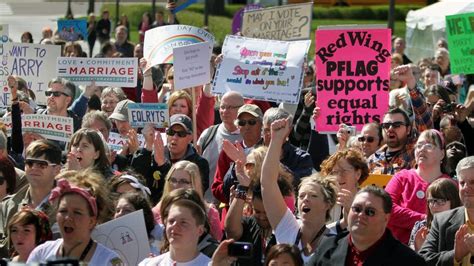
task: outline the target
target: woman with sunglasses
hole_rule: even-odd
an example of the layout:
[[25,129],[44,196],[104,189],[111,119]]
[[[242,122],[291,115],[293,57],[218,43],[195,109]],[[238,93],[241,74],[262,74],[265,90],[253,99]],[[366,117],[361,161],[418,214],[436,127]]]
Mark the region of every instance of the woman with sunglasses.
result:
[[431,227],[431,223],[435,214],[456,208],[462,205],[459,195],[459,190],[455,183],[448,179],[443,178],[437,180],[430,184],[426,192],[427,197],[426,206],[427,214],[426,219],[421,220],[416,222],[411,232],[408,245],[417,252],[418,252],[425,241]]
[[277,184],[278,174],[278,167],[282,146],[288,133],[291,129],[291,125],[287,119],[281,119],[271,123],[271,141],[262,168],[261,181],[262,195],[264,207],[269,221],[276,237],[278,243],[284,243],[296,245],[302,250],[303,261],[307,262],[311,256],[316,250],[323,236],[329,232],[326,226],[326,222],[330,219],[330,211],[336,203],[337,191],[337,186],[336,181],[332,178],[316,174],[303,178],[299,186],[297,207],[299,219],[289,210],[286,204]]
[[381,124],[374,122],[363,125],[361,133],[357,138],[365,158],[369,158],[373,153],[375,153],[382,145],[383,140]]
[[415,223],[426,218],[426,191],[429,185],[434,181],[440,178],[450,178],[448,175],[442,172],[445,155],[445,145],[444,138],[440,132],[433,129],[422,131],[415,145],[415,159],[417,167],[415,169],[403,170],[394,175],[389,182],[385,189],[391,196],[393,203],[393,208],[388,227],[393,233],[393,235],[403,243],[408,244],[410,233]]

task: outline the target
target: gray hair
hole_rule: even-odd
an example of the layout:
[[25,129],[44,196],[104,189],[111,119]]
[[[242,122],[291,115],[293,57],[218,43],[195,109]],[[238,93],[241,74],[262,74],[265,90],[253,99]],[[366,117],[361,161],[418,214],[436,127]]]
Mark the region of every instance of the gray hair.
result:
[[293,118],[293,116],[285,110],[280,108],[272,107],[274,108],[271,108],[267,109],[263,117],[263,124],[266,125],[270,124],[277,120],[282,119],[290,118],[289,121],[290,124],[292,124]]
[[[49,88],[52,84],[59,84],[63,85],[64,91],[67,95],[73,99],[75,98],[75,94],[77,89],[77,86],[72,82],[66,79],[59,77],[51,79],[48,84]],[[71,100],[71,102],[70,105],[72,102]]]
[[456,174],[459,178],[460,175],[460,172],[467,169],[474,168],[474,156],[464,157],[461,161],[458,162],[456,169]]
[[96,110],[97,111],[92,111],[85,114],[82,121],[82,128],[91,128],[92,125],[95,119],[96,120],[103,122],[107,128],[108,131],[110,131],[112,127],[112,123],[105,112]]
[[105,97],[111,95],[115,95],[119,100],[119,102],[123,100],[127,99],[127,97],[123,91],[120,87],[107,87],[102,91],[101,96],[101,100]]

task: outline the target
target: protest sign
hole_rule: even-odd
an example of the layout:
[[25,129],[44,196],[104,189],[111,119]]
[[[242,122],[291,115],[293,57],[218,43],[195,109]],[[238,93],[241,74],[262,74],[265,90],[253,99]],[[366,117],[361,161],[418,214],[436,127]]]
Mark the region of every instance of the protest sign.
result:
[[144,127],[145,125],[150,123],[154,125],[155,128],[164,128],[168,127],[169,120],[169,116],[168,105],[164,103],[129,103],[128,106],[128,115],[130,124],[132,128]]
[[245,11],[251,10],[255,10],[263,8],[263,7],[261,4],[257,3],[258,4],[253,4],[245,5],[247,6],[241,8],[234,14],[232,22],[232,34],[235,34],[241,31],[243,15]]
[[312,2],[308,3],[281,6],[255,10],[246,10],[243,16],[241,32],[243,36],[262,39],[283,40],[287,41],[292,40],[306,40],[310,38],[311,23],[312,17]]
[[171,25],[167,26],[163,26],[152,29],[145,32],[144,51],[144,56],[151,66],[166,63],[173,63],[173,48],[180,47],[202,42],[208,42],[212,45],[214,45],[215,39],[213,35],[203,29],[192,26],[184,25]]
[[9,71],[8,72],[7,61],[3,59],[4,48],[3,44],[7,42],[8,42],[8,25],[6,24],[0,24],[0,56],[3,60],[0,60],[0,107],[10,106],[11,101],[10,88],[9,90],[7,79]]
[[[22,123],[22,133],[28,132],[35,133],[40,135],[47,139],[68,142],[74,132],[73,123],[73,119],[69,117],[55,116],[51,115],[30,114],[26,115],[22,115],[21,121]],[[12,125],[11,116],[8,116],[3,119],[7,129],[7,135],[11,137],[11,129]]]
[[355,126],[359,132],[364,124],[372,122],[381,122],[384,114],[388,108],[390,76],[391,52],[390,30],[378,26],[373,28],[365,27],[353,27],[341,28],[319,28],[316,32],[317,43],[316,44],[315,61],[317,72],[316,88],[317,92],[318,104],[321,109],[321,114],[316,122],[318,132],[337,132],[340,123]]
[[213,83],[212,92],[216,94],[223,94],[228,91],[239,91],[246,98],[276,102],[282,102],[298,104],[303,77],[303,64],[305,60],[311,41],[294,41],[290,42],[269,40],[264,40],[228,35],[225,40],[223,47],[223,60],[218,66]]
[[212,46],[208,42],[204,43],[200,43],[176,48],[173,49],[174,63],[174,89],[181,89],[188,88],[209,83],[211,79],[210,68],[210,60],[212,53]]
[[456,15],[446,16],[446,30],[449,47],[451,73],[456,74],[474,74],[474,13],[465,13]]
[[63,40],[68,41],[87,40],[88,35],[87,26],[87,21],[84,19],[79,19],[77,20],[58,20],[57,25],[58,23],[58,29],[59,37]]
[[135,58],[83,58],[59,57],[57,60],[57,76],[65,78],[79,85],[89,85],[93,80],[97,86],[131,87],[135,87],[137,83],[138,67],[138,60]]
[[[110,132],[109,135],[109,137],[107,141],[108,148],[114,151],[120,151],[123,147],[124,143],[125,144],[127,140],[128,139],[122,138],[120,134],[114,132]],[[140,148],[144,147],[145,141],[144,137],[142,134],[138,134],[137,136]]]
[[61,46],[53,45],[43,45],[27,43],[4,43],[5,51],[3,58],[7,60],[7,75],[16,75],[26,80],[29,88],[33,91],[36,97],[36,103],[46,105],[46,99],[45,92],[48,86],[48,82],[52,79],[56,77],[56,62],[61,52]]
[[96,226],[92,233],[92,239],[117,252],[120,256],[124,265],[137,265],[150,254],[150,246],[145,224],[143,210],[139,210],[102,224]]

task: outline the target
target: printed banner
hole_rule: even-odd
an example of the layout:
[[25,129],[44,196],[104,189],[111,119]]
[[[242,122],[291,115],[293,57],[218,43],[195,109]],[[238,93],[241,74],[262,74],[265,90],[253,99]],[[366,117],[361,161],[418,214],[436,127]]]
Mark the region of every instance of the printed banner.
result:
[[[69,117],[55,116],[51,115],[29,114],[27,115],[22,115],[22,133],[29,132],[38,134],[42,136],[46,139],[59,141],[68,142],[74,132],[73,123],[73,119]],[[7,135],[11,137],[11,133],[12,125],[11,116],[2,118],[5,124],[7,129]]]
[[364,124],[372,122],[381,122],[384,114],[388,109],[390,74],[391,52],[390,30],[382,28],[339,28],[338,29],[320,28],[316,31],[316,42],[315,63],[317,71],[317,78],[316,85],[318,104],[321,108],[321,114],[316,123],[316,127],[319,132],[337,132],[340,123],[355,126],[359,132]]
[[124,265],[137,265],[150,254],[150,246],[145,224],[143,210],[139,210],[134,212],[102,224],[96,226],[92,233],[92,239],[102,244],[118,253],[120,255]]
[[4,48],[3,44],[8,42],[9,40],[8,34],[9,34],[8,28],[8,24],[0,24],[0,59],[1,57],[0,64],[0,107],[5,107],[10,106],[11,102],[11,94],[10,89],[8,86],[8,80],[7,82],[8,72],[7,61],[3,59]]
[[282,40],[286,41],[293,40],[308,40],[310,36],[312,16],[312,9],[313,2],[307,3],[281,6],[255,10],[246,10],[243,16],[241,32],[243,36],[263,39]]
[[[107,143],[110,150],[115,151],[119,151],[124,147],[122,146],[126,143],[127,139],[122,138],[120,134],[115,132],[111,132],[110,131],[109,136]],[[142,134],[138,134],[137,137],[138,137],[139,145],[140,148],[144,147],[145,141],[144,137]]]
[[16,75],[21,77],[26,80],[29,88],[35,93],[36,98],[35,103],[46,105],[46,99],[45,92],[48,88],[48,84],[50,80],[56,77],[56,62],[61,53],[61,46],[53,45],[44,45],[25,43],[4,43],[5,52],[3,56],[2,65],[6,59],[7,64],[4,70],[6,69],[5,75]]
[[57,76],[65,78],[79,85],[88,85],[94,80],[97,86],[131,87],[136,87],[138,71],[138,62],[136,58],[83,58],[59,57],[57,60]]
[[212,46],[208,42],[204,43],[200,43],[187,46],[179,47],[173,49],[174,63],[174,89],[183,89],[206,84],[210,82],[211,78],[210,69],[210,60],[212,53]]
[[168,127],[169,121],[169,116],[168,105],[165,103],[130,103],[128,106],[128,114],[129,120],[131,127],[135,128],[144,127],[145,125],[150,123],[154,125],[155,128],[164,128]]
[[449,47],[451,74],[474,74],[474,12],[470,13],[446,16],[446,30]]
[[163,26],[148,30],[145,34],[144,49],[144,56],[150,64],[150,67],[156,65],[166,63],[173,63],[173,48],[180,47],[202,42],[208,42],[213,46],[215,42],[215,39],[213,35],[203,29],[192,26],[184,25],[171,25],[167,26]]
[[87,40],[88,35],[87,26],[87,21],[84,19],[80,19],[78,20],[58,20],[58,29],[59,37],[63,40],[68,41]]
[[294,104],[298,104],[303,78],[303,64],[305,60],[311,41],[293,41],[291,42],[268,40],[255,39],[237,36],[228,35],[225,40],[223,47],[223,60],[219,65],[214,78],[212,92],[218,94],[223,94],[228,91],[239,91],[246,98],[276,102],[284,102]]

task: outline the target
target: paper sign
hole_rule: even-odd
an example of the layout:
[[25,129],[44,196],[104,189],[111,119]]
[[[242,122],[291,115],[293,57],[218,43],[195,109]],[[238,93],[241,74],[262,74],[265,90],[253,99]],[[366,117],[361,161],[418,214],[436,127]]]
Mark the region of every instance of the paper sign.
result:
[[144,56],[150,64],[150,66],[166,63],[173,63],[173,48],[180,47],[202,42],[208,42],[214,46],[215,39],[213,35],[203,29],[186,25],[169,25],[167,26],[163,26],[152,29],[145,32],[144,51]]
[[[122,138],[120,134],[114,132],[110,132],[109,135],[109,137],[107,143],[110,150],[116,151],[120,151],[123,147],[127,140],[126,138]],[[137,137],[139,142],[139,146],[140,148],[144,147],[145,141],[144,137],[142,134],[138,134]]]
[[67,79],[79,85],[89,85],[94,80],[97,86],[133,87],[136,87],[138,71],[138,62],[136,58],[83,58],[59,57],[57,60],[57,75]]
[[281,6],[255,10],[248,10],[244,12],[241,31],[243,36],[262,39],[283,40],[287,41],[292,40],[306,40],[310,38],[311,23],[312,17],[312,3],[307,3]]
[[223,60],[219,65],[214,78],[212,92],[218,94],[223,94],[228,91],[239,91],[246,98],[276,102],[284,102],[294,104],[298,104],[303,77],[303,64],[305,60],[311,41],[294,41],[290,42],[269,40],[264,40],[228,35],[225,40],[223,47],[223,52],[224,56]]
[[143,210],[139,210],[134,212],[110,221],[106,223],[96,226],[92,233],[92,239],[102,244],[118,253],[125,265],[137,265],[150,254],[150,246],[145,224]]
[[391,52],[390,29],[358,28],[346,29],[317,29],[316,34],[317,44],[316,42],[315,62],[317,73],[316,85],[318,104],[321,109],[321,114],[315,123],[319,132],[337,132],[341,123],[354,126],[360,131],[363,125],[372,122],[381,122],[384,114],[388,109],[390,74]]
[[[22,115],[21,121],[22,123],[22,133],[28,132],[35,133],[40,135],[47,139],[68,142],[74,132],[73,123],[73,119],[69,117],[55,116],[51,115],[37,114],[30,114],[26,115]],[[12,127],[11,116],[9,116],[4,118],[3,122],[5,123],[7,130],[7,135],[11,137],[11,129]]]
[[154,125],[155,128],[164,128],[168,127],[169,121],[169,116],[168,105],[164,103],[130,103],[128,106],[128,114],[129,120],[131,127],[135,128],[144,127],[145,125],[150,123]]
[[21,77],[26,80],[29,88],[35,93],[36,98],[35,103],[46,105],[46,100],[45,91],[47,90],[49,81],[57,76],[55,72],[57,57],[59,57],[61,52],[61,46],[53,45],[44,45],[25,43],[4,43],[5,51],[3,60],[7,59],[7,75],[16,75]]
[[7,61],[3,59],[4,48],[4,43],[8,42],[8,25],[6,24],[0,24],[0,80],[0,107],[9,106],[10,104],[11,96],[8,94],[10,90],[9,91],[7,79],[9,71],[7,65]]
[[58,20],[58,31],[59,37],[63,40],[68,41],[87,40],[88,35],[87,26],[87,22],[84,18],[79,20]]
[[232,34],[236,34],[236,33],[241,31],[243,17],[244,11],[250,10],[254,10],[263,8],[263,6],[259,4],[250,4],[243,7],[236,12],[233,17],[232,24]]
[[380,174],[369,174],[368,178],[359,186],[362,188],[366,186],[372,185],[385,189],[386,186],[392,177],[392,175]]
[[210,68],[210,60],[212,53],[212,46],[208,43],[200,43],[192,45],[174,48],[173,50],[174,62],[174,89],[184,89],[209,83],[211,79]]
[[447,38],[449,46],[450,60],[451,73],[456,74],[474,74],[474,13],[465,13],[456,15],[446,16],[446,28]]

